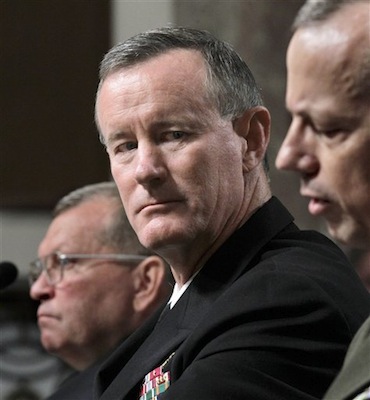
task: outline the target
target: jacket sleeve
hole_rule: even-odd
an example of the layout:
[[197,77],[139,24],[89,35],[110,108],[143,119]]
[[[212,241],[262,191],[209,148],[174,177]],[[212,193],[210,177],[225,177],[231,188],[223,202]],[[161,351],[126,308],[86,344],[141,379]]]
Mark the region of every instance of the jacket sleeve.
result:
[[352,399],[357,395],[365,388],[370,388],[370,316],[362,326],[351,343],[342,368],[340,372],[330,387],[323,400],[335,400]]

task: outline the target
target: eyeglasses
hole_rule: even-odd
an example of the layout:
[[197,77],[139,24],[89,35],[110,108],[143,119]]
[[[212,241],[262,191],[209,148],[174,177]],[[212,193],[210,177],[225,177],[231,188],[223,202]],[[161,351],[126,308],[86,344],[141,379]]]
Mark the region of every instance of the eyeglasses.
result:
[[100,260],[120,262],[131,263],[137,263],[143,261],[148,256],[120,254],[64,254],[60,252],[55,252],[43,257],[37,259],[30,263],[29,276],[29,282],[31,286],[39,277],[44,270],[49,284],[54,285],[62,281],[64,275],[64,271],[67,269],[73,268],[76,263],[80,260]]

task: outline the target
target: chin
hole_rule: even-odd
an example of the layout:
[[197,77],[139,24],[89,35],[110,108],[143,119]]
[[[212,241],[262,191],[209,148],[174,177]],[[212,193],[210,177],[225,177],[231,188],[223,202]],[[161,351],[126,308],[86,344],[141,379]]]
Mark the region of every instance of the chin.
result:
[[139,238],[141,242],[144,246],[151,246],[157,243],[165,242],[171,239],[171,237],[177,234],[179,224],[175,220],[171,220],[167,217],[157,217],[152,219],[144,225],[138,234]]
[[370,242],[366,240],[367,236],[363,235],[360,237],[358,237],[354,236],[348,239],[346,243],[345,244],[351,248],[360,249],[366,250],[370,248]]
[[331,237],[336,241],[345,246],[353,248],[364,249],[369,248],[370,244],[367,240],[368,234],[359,229],[355,226],[347,226],[344,224],[341,225],[333,226],[328,225],[328,231]]
[[42,340],[42,344],[45,350],[49,353],[54,355],[58,355],[59,351],[60,350],[58,346],[53,343],[47,342],[43,342]]
[[187,241],[187,237],[183,229],[175,229],[175,226],[170,227],[160,225],[162,226],[156,226],[146,227],[145,231],[139,236],[141,242],[143,246],[150,249],[155,252],[160,250],[164,248],[168,248],[172,246],[175,246],[179,243],[184,243]]
[[157,252],[164,248],[169,247],[174,243],[169,237],[160,237],[156,236],[158,237],[145,237],[141,242],[143,246],[155,252]]

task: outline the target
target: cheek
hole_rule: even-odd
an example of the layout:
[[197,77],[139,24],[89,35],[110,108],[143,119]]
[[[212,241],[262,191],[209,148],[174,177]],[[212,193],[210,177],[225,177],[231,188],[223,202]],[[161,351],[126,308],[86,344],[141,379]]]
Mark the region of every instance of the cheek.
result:
[[[242,195],[244,187],[244,183],[241,154],[230,151],[226,153],[214,149],[198,162],[196,167],[188,177],[188,187],[192,188],[193,193],[192,200],[196,202],[207,213],[219,215],[221,209],[229,209],[235,202],[240,200],[240,195]],[[230,168],[231,164],[235,168]]]
[[118,276],[113,280],[107,283],[102,280],[104,283],[99,292],[95,293],[94,298],[89,301],[91,311],[91,304],[95,304],[94,306],[95,310],[94,315],[93,324],[101,326],[105,329],[107,329],[107,325],[121,325],[121,321],[127,319],[131,313],[132,305],[133,290],[130,285],[124,284],[131,278]]
[[[321,168],[320,174],[322,178],[322,182],[332,194],[341,204],[342,208],[347,210],[351,213],[355,212],[355,208],[365,207],[369,205],[368,194],[370,190],[370,168],[368,168],[368,160],[370,156],[369,152],[363,150],[366,146],[361,147],[355,146],[351,147],[345,143],[334,152],[331,148],[324,153],[320,154]],[[349,191],[349,185],[353,188]]]
[[63,312],[63,320],[65,324],[75,324],[82,323],[86,316],[92,315],[91,314],[92,307],[94,307],[98,296],[97,295],[100,291],[99,286],[96,286],[100,279],[97,277],[93,277],[90,279],[86,276],[89,271],[81,271],[81,275],[77,275],[73,277],[69,277],[69,281],[65,285],[58,288],[58,301],[60,310]]
[[131,272],[128,267],[108,265],[95,269],[95,274],[91,277],[90,282],[87,282],[87,286],[92,288],[87,297],[87,303],[90,304],[95,303],[97,307],[106,305],[114,302],[118,303],[122,302],[126,303],[134,290],[132,280]]
[[72,342],[79,342],[81,337],[85,336],[86,314],[91,312],[91,306],[87,309],[80,301],[80,296],[76,297],[75,293],[66,293],[66,296],[60,296],[55,308],[58,318],[54,320],[41,321],[41,339],[44,346],[50,350],[57,349]]
[[[348,186],[350,183],[352,187],[361,186],[368,186],[370,181],[370,169],[369,167],[370,151],[363,151],[366,147],[365,145],[363,148],[349,149],[347,151],[339,152],[335,152],[327,155],[327,159],[330,160],[330,165],[332,175],[340,185],[348,191]],[[368,145],[370,150],[370,142]],[[325,159],[322,163],[325,164]]]
[[64,328],[72,331],[76,333],[82,329],[85,325],[91,314],[91,310],[94,305],[93,300],[90,295],[88,287],[84,285],[84,287],[74,287],[73,290],[65,292],[64,298],[60,302],[64,308],[63,309],[63,317],[62,324]]
[[[370,215],[366,210],[370,205],[370,199],[369,195],[370,191],[370,168],[367,166],[368,158],[363,160],[358,159],[349,165],[347,165],[347,168],[342,168],[343,172],[343,177],[338,177],[338,180],[341,179],[341,189],[344,197],[348,199],[352,203],[360,207],[361,203],[363,205],[365,214],[363,215]],[[349,183],[352,189],[348,191],[349,187]]]
[[128,200],[134,189],[135,184],[133,180],[129,176],[129,175],[123,166],[115,164],[116,165],[111,165],[111,170],[112,176],[118,188],[120,194],[121,200],[127,212]]
[[110,158],[110,167],[112,175],[115,181],[120,181],[122,173],[122,168],[120,165]]

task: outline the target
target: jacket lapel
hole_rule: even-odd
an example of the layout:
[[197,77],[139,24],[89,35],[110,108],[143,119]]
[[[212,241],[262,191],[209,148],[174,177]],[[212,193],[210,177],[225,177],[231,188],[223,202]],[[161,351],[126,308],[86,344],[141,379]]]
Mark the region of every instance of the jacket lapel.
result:
[[94,398],[97,399],[101,397],[104,392],[110,385],[119,372],[145,340],[149,336],[153,329],[162,310],[158,310],[143,326],[128,337],[102,364],[95,378],[94,393]]
[[[106,400],[121,399],[133,392],[131,396],[138,398],[138,388],[144,378],[145,374],[159,366],[172,351],[177,348],[186,338],[191,331],[182,326],[181,320],[182,320],[186,309],[188,297],[184,295],[175,307],[167,313],[164,316],[157,324],[147,327],[145,340],[134,346],[134,352],[130,344],[121,346],[115,353],[115,360],[108,360],[107,368],[102,368],[97,379],[100,381],[100,394],[104,391],[100,398],[102,400]],[[104,378],[104,376],[116,376],[110,385]],[[158,320],[160,313],[150,320]],[[131,354],[135,353],[133,357],[129,358],[127,354]],[[118,367],[112,369],[112,362]]]
[[[258,253],[268,241],[292,221],[291,215],[282,207],[277,199],[273,198],[269,202],[271,206],[260,209],[251,219],[257,218],[257,223],[246,224],[231,236],[228,240],[210,259],[199,273],[172,310],[167,313],[158,321],[163,308],[156,313],[143,327],[129,337],[107,361],[100,371],[97,377],[97,389],[95,395],[101,400],[138,399],[140,386],[146,374],[159,366],[174,351],[179,347],[204,317],[216,299],[244,272],[252,268],[259,259]],[[271,229],[264,224],[259,224],[258,219],[262,212],[264,219],[269,217],[265,214],[274,213],[274,225]],[[246,251],[246,247],[250,247],[250,251]]]

